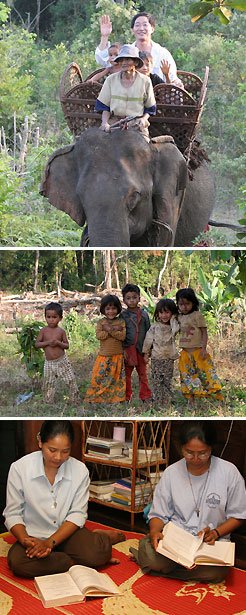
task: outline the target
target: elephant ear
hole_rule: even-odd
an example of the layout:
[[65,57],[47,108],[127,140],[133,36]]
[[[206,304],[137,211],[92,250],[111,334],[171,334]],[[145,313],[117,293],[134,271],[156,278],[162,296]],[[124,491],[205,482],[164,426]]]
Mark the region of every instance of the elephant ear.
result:
[[57,209],[62,210],[68,214],[79,226],[83,226],[85,222],[85,217],[82,205],[76,191],[78,180],[77,171],[74,156],[74,144],[61,148],[55,151],[50,157],[46,165],[42,178],[39,191],[41,195],[45,196]]

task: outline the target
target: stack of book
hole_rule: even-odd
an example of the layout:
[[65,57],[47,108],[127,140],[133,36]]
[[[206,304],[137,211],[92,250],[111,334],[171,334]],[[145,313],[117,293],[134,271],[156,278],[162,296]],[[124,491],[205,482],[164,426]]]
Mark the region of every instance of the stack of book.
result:
[[[144,449],[138,448],[137,453],[136,459],[138,463],[151,462],[158,461],[162,459],[162,449],[160,448],[142,448]],[[133,450],[129,448],[129,458],[132,462],[133,454]]]
[[112,439],[106,438],[99,438],[91,436],[87,438],[86,450],[86,454],[93,457],[102,458],[106,458],[123,457],[123,449],[126,443],[117,441]]
[[164,472],[160,470],[158,474],[156,471],[151,472],[148,470],[141,470],[141,474],[149,480],[151,484],[153,489],[155,488]]
[[115,482],[113,481],[91,481],[89,488],[89,493],[91,498],[95,498],[100,500],[103,501],[110,501],[111,499],[111,495],[114,489]]
[[[126,479],[121,479],[116,481],[114,485],[114,489],[111,495],[111,501],[124,506],[131,507],[131,493],[132,483],[130,478]],[[148,502],[151,491],[151,484],[143,479],[136,478],[135,489],[135,497],[134,506],[137,507],[140,505],[144,505]]]

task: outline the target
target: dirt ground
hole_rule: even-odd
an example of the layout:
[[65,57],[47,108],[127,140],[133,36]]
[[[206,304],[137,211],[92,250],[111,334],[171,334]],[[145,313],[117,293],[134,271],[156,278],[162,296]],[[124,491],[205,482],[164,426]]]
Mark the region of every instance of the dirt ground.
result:
[[[2,356],[0,379],[0,416],[30,417],[35,416],[108,416],[112,417],[119,416],[129,417],[136,416],[172,416],[176,417],[191,416],[219,417],[236,416],[246,417],[245,353],[232,355],[220,353],[216,360],[216,369],[222,383],[224,402],[206,399],[197,401],[194,409],[188,407],[187,403],[180,390],[178,366],[176,361],[173,385],[174,394],[172,403],[164,407],[155,407],[142,402],[138,397],[138,381],[136,372],[133,373],[133,397],[131,402],[123,402],[116,404],[95,404],[82,402],[89,382],[96,354],[82,356],[78,352],[68,354],[74,369],[80,393],[81,403],[77,406],[73,406],[69,399],[68,389],[63,383],[59,383],[54,404],[50,405],[42,403],[42,383],[40,379],[31,379],[28,375],[25,368],[21,365],[19,355],[14,355],[11,359]],[[148,368],[150,385],[151,381],[150,367]]]
[[[173,386],[173,402],[163,407],[158,407],[144,403],[138,397],[138,383],[137,374],[133,372],[133,397],[131,402],[123,402],[116,404],[100,404],[84,403],[84,394],[89,384],[93,366],[96,356],[96,348],[92,353],[89,343],[75,349],[73,342],[68,354],[75,372],[80,394],[79,406],[74,407],[70,402],[68,390],[63,383],[59,383],[54,405],[44,404],[42,397],[42,382],[40,378],[31,379],[21,361],[18,349],[15,326],[31,318],[43,320],[43,307],[47,302],[47,295],[35,296],[30,292],[18,298],[8,299],[1,297],[0,310],[0,416],[30,417],[35,416],[105,416],[114,417],[151,416],[172,416],[176,417],[191,416],[219,417],[224,416],[246,417],[246,360],[245,339],[242,339],[240,322],[236,327],[230,324],[222,334],[218,322],[218,333],[210,340],[208,349],[211,353],[215,364],[217,373],[221,381],[224,398],[223,402],[207,399],[197,400],[194,408],[190,408],[180,389],[178,362],[175,362]],[[58,301],[63,302],[64,312],[69,313],[73,308],[88,319],[97,315],[100,298],[98,294],[75,293],[64,291]],[[48,300],[57,300],[58,298],[52,294]],[[12,328],[13,333],[7,333],[8,327]],[[149,379],[151,387],[151,375],[149,366]]]

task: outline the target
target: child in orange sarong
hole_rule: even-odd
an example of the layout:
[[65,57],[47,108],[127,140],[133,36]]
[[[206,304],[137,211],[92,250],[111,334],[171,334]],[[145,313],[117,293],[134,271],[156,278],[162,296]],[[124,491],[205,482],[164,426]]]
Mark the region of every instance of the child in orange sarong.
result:
[[126,331],[125,322],[119,317],[122,307],[120,302],[117,296],[109,294],[102,298],[100,308],[100,312],[105,316],[97,322],[96,335],[100,342],[100,348],[99,353],[94,365],[92,374],[91,383],[85,395],[85,401],[92,402],[106,402],[113,403],[125,401],[126,397],[126,388],[124,368],[123,346],[122,343],[126,336]]
[[183,395],[189,400],[189,404],[193,406],[195,398],[206,397],[213,397],[219,400],[223,400],[223,396],[221,392],[221,386],[211,357],[207,350],[207,345],[208,339],[206,323],[203,315],[199,310],[199,302],[192,288],[184,288],[177,291],[176,296],[176,300],[180,314],[178,317],[180,328],[180,333],[179,344],[182,349],[179,361],[181,388]]

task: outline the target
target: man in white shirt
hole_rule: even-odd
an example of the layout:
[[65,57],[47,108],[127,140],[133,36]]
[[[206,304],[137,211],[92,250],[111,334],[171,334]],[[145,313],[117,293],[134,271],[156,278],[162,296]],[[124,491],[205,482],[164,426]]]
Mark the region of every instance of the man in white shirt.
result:
[[[135,44],[139,51],[147,51],[151,54],[153,61],[153,67],[152,72],[159,75],[163,79],[164,83],[166,79],[160,67],[162,60],[170,66],[169,75],[171,83],[177,82],[177,70],[175,62],[170,52],[164,47],[152,41],[151,37],[155,27],[155,19],[150,13],[140,12],[133,16],[131,24],[132,31],[136,39]],[[110,45],[109,38],[112,31],[112,24],[108,15],[104,15],[98,20],[100,21],[101,35],[101,41],[95,52],[95,58],[98,64],[104,66],[108,66],[108,50]]]

